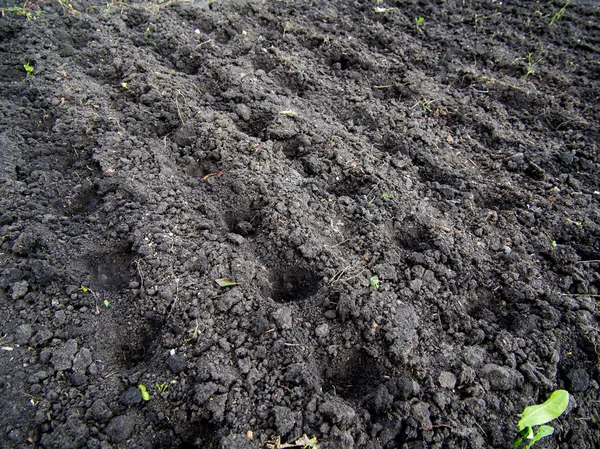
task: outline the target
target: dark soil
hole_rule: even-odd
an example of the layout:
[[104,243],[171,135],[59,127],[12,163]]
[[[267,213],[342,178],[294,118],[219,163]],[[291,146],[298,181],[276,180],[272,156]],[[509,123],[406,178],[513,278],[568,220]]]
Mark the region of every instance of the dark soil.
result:
[[[600,11],[597,2],[572,1],[557,18],[562,1],[391,1],[377,5],[377,1],[247,0],[152,3],[63,2],[44,0],[23,9],[5,8],[0,23],[0,308],[2,327],[0,359],[0,447],[5,448],[264,448],[315,436],[320,448],[509,448],[515,437],[518,416],[525,406],[544,401],[554,389],[566,389],[572,394],[568,412],[554,424],[556,432],[539,445],[551,448],[600,448],[599,340],[600,248]],[[217,279],[232,279],[237,285],[219,287]],[[145,385],[151,399],[142,401],[139,384]]]

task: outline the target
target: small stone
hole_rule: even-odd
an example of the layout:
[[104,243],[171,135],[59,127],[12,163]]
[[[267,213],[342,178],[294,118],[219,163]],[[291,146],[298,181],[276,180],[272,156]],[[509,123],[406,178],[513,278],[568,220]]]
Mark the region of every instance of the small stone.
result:
[[488,380],[492,389],[505,391],[513,389],[522,384],[524,380],[523,375],[514,369],[494,364],[486,364],[481,370],[482,376]]
[[82,348],[76,355],[73,360],[73,366],[72,368],[74,372],[78,372],[84,374],[86,370],[92,363],[92,355],[90,350],[86,348]]
[[26,345],[29,341],[32,336],[33,332],[33,328],[28,324],[22,324],[15,330],[15,342],[20,345]]
[[104,431],[109,438],[111,442],[115,443],[119,443],[124,441],[130,437],[134,429],[135,425],[135,421],[133,417],[126,415],[121,415],[113,418],[107,426]]
[[272,318],[281,329],[291,329],[293,322],[291,312],[288,308],[281,308],[272,313]]
[[23,298],[26,294],[28,290],[28,283],[25,281],[22,281],[12,284],[12,298],[13,300],[17,300]]
[[87,382],[87,377],[81,372],[73,372],[70,376],[71,383],[76,387],[79,387],[86,384]]
[[99,422],[106,422],[112,418],[113,414],[111,410],[106,403],[102,400],[98,398],[91,406],[87,411],[85,415],[85,419],[91,419],[95,420]]
[[450,389],[454,389],[456,385],[457,380],[456,376],[452,373],[450,372],[445,371],[441,372],[438,378],[439,383],[442,388]]
[[569,392],[582,392],[588,389],[590,384],[590,377],[586,370],[582,369],[571,369],[567,375],[569,386]]
[[235,111],[239,118],[245,121],[249,121],[251,117],[251,111],[249,107],[244,104],[238,104],[235,109]]
[[140,403],[142,400],[141,391],[136,387],[131,387],[126,390],[120,395],[119,399],[121,403],[127,406],[131,406]]
[[72,368],[73,359],[77,351],[78,347],[76,340],[69,340],[52,351],[52,356],[50,362],[54,367],[58,371],[63,371]]
[[178,374],[185,370],[187,366],[187,358],[183,355],[176,354],[170,356],[167,361],[167,363],[170,369],[174,374]]
[[274,421],[276,430],[278,435],[282,436],[286,436],[294,427],[296,423],[296,418],[293,412],[289,408],[281,406],[276,406],[273,410]]
[[332,398],[324,403],[319,407],[319,411],[330,418],[334,424],[348,425],[352,423],[356,416],[355,410],[349,405],[340,399],[336,398]]
[[323,324],[321,325],[320,325],[315,328],[315,332],[316,336],[320,338],[324,338],[328,336],[329,334],[329,327],[327,324]]

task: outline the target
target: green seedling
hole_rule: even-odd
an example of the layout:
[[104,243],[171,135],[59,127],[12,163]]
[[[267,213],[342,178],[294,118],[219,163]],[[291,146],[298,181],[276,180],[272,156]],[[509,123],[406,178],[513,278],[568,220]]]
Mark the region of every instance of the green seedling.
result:
[[[513,442],[513,447],[517,448],[523,443],[524,439],[530,440],[524,448],[528,449],[532,447],[534,443],[543,438],[554,433],[554,428],[545,424],[561,416],[567,408],[569,400],[569,393],[565,390],[556,390],[551,395],[549,399],[543,403],[525,408],[518,423],[518,438]],[[534,431],[535,425],[539,427]]]
[[570,3],[570,0],[567,0],[565,4],[553,17],[550,22],[550,26],[552,26],[554,23],[555,22],[559,20],[563,17],[567,7]]
[[34,71],[34,67],[28,62],[23,66],[25,70],[27,75],[25,76],[29,76],[32,75]]
[[149,401],[150,399],[150,395],[147,390],[145,386],[143,384],[139,384],[138,387],[139,390],[144,401]]
[[517,60],[523,60],[527,62],[526,71],[524,78],[525,78],[536,73],[538,67],[542,60],[542,52],[540,51],[536,57],[533,53],[529,53],[526,58],[517,58]]
[[380,285],[379,277],[376,275],[374,276],[373,276],[369,279],[370,285],[370,287],[372,287],[376,290],[378,290]]
[[159,392],[161,393],[166,392],[166,391],[168,387],[168,383],[166,382],[162,382],[164,383],[157,383],[156,386]]
[[380,197],[381,199],[385,201],[389,201],[391,198],[390,194],[386,193],[382,193]]
[[552,247],[557,247],[557,244],[555,240],[553,239],[552,238],[547,232],[544,232],[550,241]]
[[419,17],[415,18],[415,26],[417,30],[417,31],[421,31],[421,25],[425,22],[425,18],[421,16],[422,17]]
[[106,298],[103,302],[104,306],[107,308],[109,307],[110,303]]

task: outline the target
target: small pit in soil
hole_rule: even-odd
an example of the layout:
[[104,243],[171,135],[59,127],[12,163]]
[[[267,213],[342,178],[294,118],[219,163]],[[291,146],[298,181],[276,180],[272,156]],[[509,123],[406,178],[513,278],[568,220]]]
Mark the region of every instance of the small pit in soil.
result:
[[382,381],[383,376],[382,371],[376,360],[362,349],[351,348],[340,350],[333,359],[329,359],[324,362],[325,369],[324,373],[326,387],[342,398],[350,400],[359,400],[365,397],[373,391]]
[[271,289],[270,295],[275,302],[282,303],[289,303],[302,301],[312,296],[317,292],[320,279],[310,270],[306,268],[295,266],[283,266],[278,269],[276,268],[272,270],[270,275]]

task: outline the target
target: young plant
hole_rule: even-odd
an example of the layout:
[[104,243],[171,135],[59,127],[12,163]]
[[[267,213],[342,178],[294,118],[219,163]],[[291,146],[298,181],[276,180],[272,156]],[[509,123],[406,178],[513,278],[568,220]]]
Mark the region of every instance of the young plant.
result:
[[[526,449],[531,448],[535,442],[554,433],[554,428],[545,424],[557,418],[564,413],[568,405],[569,397],[569,393],[564,390],[556,390],[551,395],[549,399],[543,403],[525,408],[517,425],[519,430],[517,439],[513,442],[513,447],[517,448],[523,443],[524,439],[530,440],[524,448]],[[534,431],[534,426],[540,426]]]
[[369,279],[370,285],[370,287],[372,287],[376,290],[380,289],[379,288],[380,283],[379,278],[376,274],[375,276],[373,276]]
[[537,69],[542,60],[542,52],[540,51],[537,56],[536,58],[533,54],[534,53],[529,53],[526,59],[527,63],[525,78],[537,72]]
[[551,27],[554,23],[562,18],[565,12],[567,7],[570,3],[570,0],[567,0],[565,4],[553,17],[550,22],[550,25]]
[[33,66],[28,62],[23,65],[25,66],[23,66],[26,72],[26,76],[28,77],[33,74],[34,70],[34,66]]
[[150,395],[147,390],[147,388],[142,384],[140,384],[139,383],[138,388],[144,401],[149,401],[150,399]]

